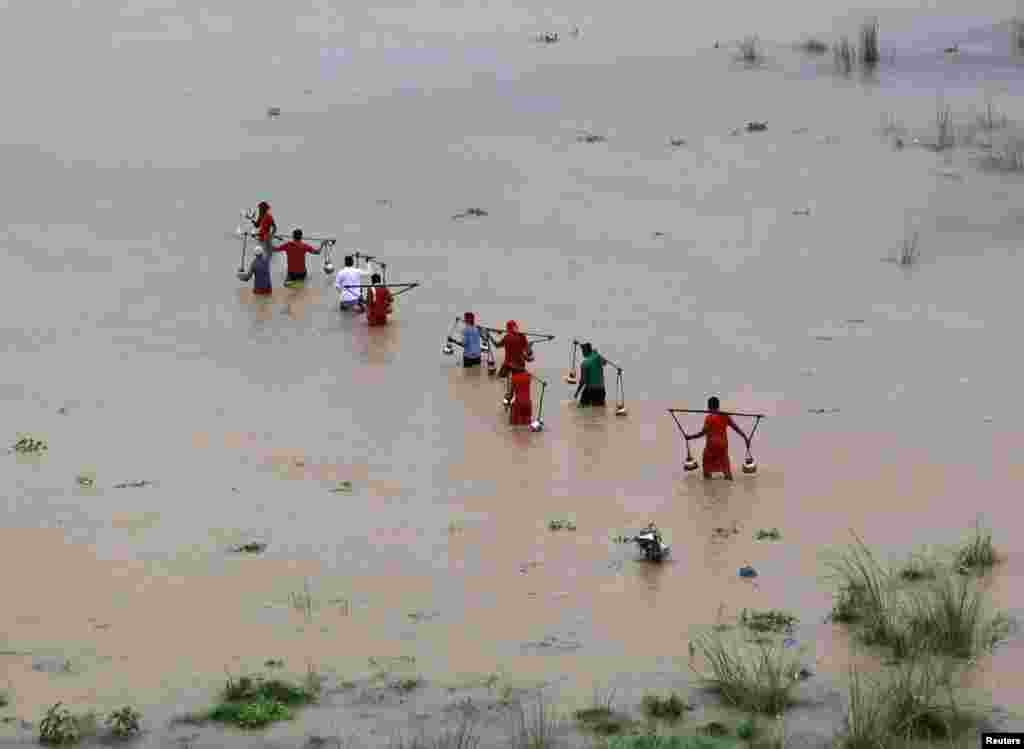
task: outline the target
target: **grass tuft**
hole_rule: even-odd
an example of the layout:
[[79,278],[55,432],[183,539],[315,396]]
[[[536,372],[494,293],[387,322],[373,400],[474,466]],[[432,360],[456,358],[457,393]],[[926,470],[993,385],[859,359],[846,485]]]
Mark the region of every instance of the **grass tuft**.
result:
[[970,540],[958,550],[956,561],[957,566],[968,570],[983,571],[991,568],[997,563],[998,559],[992,543],[992,535],[990,530],[982,531],[980,523],[976,523],[974,532]]
[[872,19],[861,25],[860,32],[860,62],[866,68],[870,69],[877,65],[880,61],[880,53],[878,39],[878,33],[879,29],[877,19]]
[[798,49],[808,54],[821,55],[828,53],[829,48],[828,44],[820,40],[814,38],[810,38],[802,42],[798,45]]
[[261,728],[278,721],[290,720],[295,716],[292,709],[315,702],[319,695],[319,678],[314,685],[307,674],[307,686],[299,686],[277,679],[267,680],[243,676],[236,680],[229,678],[224,689],[221,702],[205,712],[187,714],[178,721],[198,725],[209,721],[227,723],[246,729]]
[[755,35],[751,35],[746,37],[738,43],[739,59],[749,65],[754,65],[763,61],[763,55],[759,38]]
[[855,66],[856,56],[856,50],[847,37],[843,36],[838,45],[833,47],[834,60],[837,71],[844,75],[850,75]]
[[644,714],[651,718],[672,721],[679,720],[685,712],[694,709],[690,705],[682,700],[674,691],[667,697],[662,697],[655,695],[645,695],[641,701],[641,708]]
[[538,693],[535,699],[526,704],[520,701],[512,705],[511,728],[511,746],[515,749],[553,749],[556,745],[556,734],[559,727],[559,721],[554,710],[542,693]]
[[701,677],[735,707],[750,713],[779,714],[793,703],[792,691],[799,679],[797,658],[787,649],[770,641],[759,641],[752,644],[733,638],[727,639],[720,633],[712,633],[697,638],[697,645],[711,669],[711,675]]
[[750,629],[760,633],[771,632],[780,634],[792,632],[798,620],[796,616],[784,611],[778,610],[760,611],[743,609],[740,618],[740,624]]

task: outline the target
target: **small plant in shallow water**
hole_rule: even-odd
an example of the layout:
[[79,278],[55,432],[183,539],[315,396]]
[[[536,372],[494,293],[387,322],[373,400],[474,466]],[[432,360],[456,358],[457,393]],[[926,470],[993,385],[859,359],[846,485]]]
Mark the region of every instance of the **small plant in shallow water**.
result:
[[761,529],[757,531],[756,540],[767,540],[776,541],[781,539],[781,533],[776,527],[769,530]]
[[743,609],[740,618],[740,623],[747,628],[757,632],[787,633],[792,631],[798,621],[796,616],[780,610],[759,611]]
[[299,686],[278,679],[266,680],[244,676],[236,680],[229,677],[224,690],[221,702],[205,712],[189,714],[180,720],[189,723],[202,723],[208,721],[227,723],[248,729],[261,728],[278,721],[289,720],[294,717],[292,709],[317,701],[318,690]]
[[339,493],[348,494],[352,493],[353,489],[353,485],[351,481],[346,480],[338,482],[331,490],[332,493]]
[[835,65],[837,71],[844,75],[849,75],[855,66],[856,50],[847,37],[843,37],[838,44],[833,49]]
[[802,42],[797,46],[800,50],[808,54],[821,55],[826,54],[829,48],[827,43],[817,39],[811,38]]
[[757,64],[763,60],[760,41],[756,35],[751,35],[746,37],[738,43],[739,57],[744,63],[750,65]]
[[880,53],[878,39],[878,21],[873,19],[862,24],[860,31],[860,62],[866,68],[871,68],[877,65],[880,60]]
[[40,723],[39,730],[39,740],[41,744],[48,745],[73,744],[85,737],[96,733],[96,713],[89,713],[78,715],[74,714],[59,702],[50,708]]
[[672,721],[680,719],[686,711],[693,710],[692,706],[682,700],[674,691],[667,698],[656,695],[645,695],[641,701],[641,708],[645,715],[651,718]]
[[919,233],[915,231],[910,239],[904,239],[899,250],[899,265],[906,267],[916,264],[920,256],[918,241]]
[[106,718],[105,723],[114,735],[121,738],[127,737],[139,733],[141,729],[140,724],[141,714],[130,706],[126,706],[121,709],[116,711],[112,711]]
[[27,434],[19,434],[16,441],[12,447],[13,451],[23,454],[39,454],[48,450],[47,444],[42,440]]
[[307,622],[311,622],[314,603],[313,597],[310,591],[309,583],[308,579],[304,581],[304,588],[302,592],[294,592],[290,593],[290,600],[293,608],[298,612],[302,613]]
[[568,517],[566,518],[553,518],[548,521],[548,528],[552,531],[564,530],[575,531],[577,528],[574,518]]

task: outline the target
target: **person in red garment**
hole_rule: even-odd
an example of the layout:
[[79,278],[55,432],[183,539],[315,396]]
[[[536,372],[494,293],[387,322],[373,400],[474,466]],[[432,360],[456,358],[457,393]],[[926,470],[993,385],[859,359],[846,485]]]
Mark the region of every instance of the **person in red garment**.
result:
[[699,433],[685,436],[688,441],[706,437],[706,443],[702,458],[703,475],[705,479],[711,479],[713,473],[722,472],[726,480],[733,480],[729,455],[727,431],[731,428],[741,436],[749,449],[750,440],[744,431],[736,425],[731,416],[719,412],[720,402],[718,397],[713,396],[708,399],[708,413],[705,420],[703,429]]
[[277,230],[277,227],[269,203],[265,201],[261,201],[258,205],[258,212],[257,217],[252,221],[257,231],[257,239],[262,245],[269,261],[274,248],[272,242]]
[[532,376],[524,369],[514,370],[510,377],[512,400],[510,407],[510,424],[514,426],[528,426],[531,422],[532,416],[531,384]]
[[499,377],[503,378],[509,376],[512,372],[525,369],[529,345],[526,336],[519,331],[516,321],[510,319],[506,324],[506,335],[499,341],[491,340],[494,346],[505,349],[505,356],[503,364],[498,373]]
[[287,256],[287,279],[284,285],[289,286],[307,279],[307,271],[305,261],[306,253],[320,255],[320,250],[316,249],[302,241],[303,233],[301,229],[297,228],[293,231],[292,240],[274,248],[274,252],[284,252]]
[[368,324],[372,326],[388,324],[387,315],[391,312],[393,297],[389,289],[381,284],[382,280],[380,274],[374,273],[371,277],[372,288],[369,288],[367,312]]

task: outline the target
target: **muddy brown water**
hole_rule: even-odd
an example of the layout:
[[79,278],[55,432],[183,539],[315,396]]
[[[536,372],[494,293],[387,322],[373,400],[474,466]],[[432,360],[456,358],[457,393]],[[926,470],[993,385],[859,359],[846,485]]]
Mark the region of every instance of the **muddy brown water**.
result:
[[[305,20],[138,8],[118,19],[74,6],[76,33],[50,49],[50,65],[24,72],[11,84],[38,103],[10,115],[2,149],[11,173],[32,177],[4,183],[6,292],[0,300],[3,425],[47,439],[45,457],[5,456],[0,674],[15,698],[4,713],[35,721],[56,700],[103,710],[130,702],[155,717],[206,704],[225,677],[282,657],[300,675],[308,663],[347,679],[371,672],[369,656],[414,656],[413,671],[440,685],[500,674],[515,684],[558,682],[565,705],[585,703],[596,684],[688,674],[685,644],[694,631],[747,608],[788,608],[801,618],[797,638],[822,677],[841,677],[853,657],[843,631],[822,621],[830,605],[826,552],[849,542],[851,527],[885,557],[959,541],[981,514],[1006,558],[988,582],[996,607],[1019,610],[1024,551],[1018,541],[1022,404],[1016,382],[1021,178],[978,173],[960,150],[950,160],[913,148],[896,155],[875,132],[886,111],[924,133],[940,92],[968,120],[988,89],[927,68],[944,83],[906,92],[944,28],[908,49],[909,62],[877,86],[808,73],[804,58],[775,50],[775,67],[739,72],[706,38],[734,32],[726,10],[679,53],[664,30],[644,45],[625,31],[660,24],[593,10],[582,39],[537,50],[526,38],[539,26],[558,24],[540,13],[410,14],[398,30],[392,10],[372,9],[346,28],[326,10]],[[386,257],[393,281],[421,281],[383,331],[337,313],[334,290],[314,259],[305,289],[280,288],[262,300],[235,281],[237,209],[266,198],[283,226],[340,234],[342,245]],[[499,383],[439,353],[450,320],[470,308],[490,326],[512,319],[558,338],[537,348],[536,374],[548,380],[541,435],[505,426]],[[767,412],[754,444],[761,471],[730,484],[682,474],[682,445],[667,406],[699,407],[714,392],[733,410]],[[628,417],[573,409],[563,377],[571,338],[587,339],[624,367]],[[1002,706],[1024,706],[1023,649],[1013,640],[980,663],[967,686]],[[671,561],[651,567],[609,537],[652,520],[669,533]],[[921,233],[922,261],[910,270],[880,261],[915,226]],[[810,34],[846,28],[817,5],[803,9]],[[787,43],[793,30],[768,14],[749,23]],[[315,603],[309,622],[289,602],[307,582]],[[259,557],[229,554],[228,547],[254,538],[269,545]],[[38,10],[8,7],[30,30],[47,28]],[[1004,62],[990,78],[1013,92],[1018,70]],[[548,519],[572,514],[578,530],[549,532]],[[768,121],[766,133],[728,134],[753,119]],[[757,529],[779,527],[781,543],[755,542]],[[71,661],[68,673],[35,669],[46,659]],[[449,217],[472,206],[490,215],[454,223]],[[577,144],[580,130],[608,135],[607,143]],[[736,576],[748,562],[760,572],[755,585]],[[75,486],[81,471],[95,471],[95,489]],[[1009,116],[1024,116],[1010,96],[997,99]],[[892,12],[893,28],[912,29],[906,12]],[[963,181],[937,179],[937,168],[960,170]],[[154,485],[114,490],[114,483],[144,479]],[[280,23],[299,34],[277,47]],[[986,27],[1010,12],[994,3]],[[445,29],[465,23],[463,40]]]

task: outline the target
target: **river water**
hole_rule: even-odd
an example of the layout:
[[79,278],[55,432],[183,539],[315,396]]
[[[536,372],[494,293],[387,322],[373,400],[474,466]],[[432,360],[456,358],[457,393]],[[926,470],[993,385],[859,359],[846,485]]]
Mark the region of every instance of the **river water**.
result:
[[[941,97],[965,123],[992,97],[1009,118],[1020,118],[1020,70],[1003,49],[1012,2],[949,10],[911,7],[881,12],[883,46],[895,55],[876,81],[841,80],[784,46],[804,35],[854,34],[862,13],[811,2],[768,13],[726,2],[705,19],[622,6],[543,8],[345,8],[324,2],[265,8],[226,2],[216,16],[192,3],[121,3],[122,11],[80,2],[57,9],[10,1],[4,51],[8,104],[3,131],[6,293],[0,299],[0,399],[8,436],[32,431],[50,444],[45,458],[6,457],[1,559],[7,589],[0,627],[5,651],[64,654],[81,670],[57,680],[31,669],[30,657],[0,656],[20,714],[35,715],[60,698],[100,704],[178,705],[217,686],[224,672],[280,655],[356,672],[370,655],[413,654],[424,676],[447,680],[499,671],[538,682],[566,675],[578,695],[619,673],[657,671],[681,656],[689,631],[747,607],[793,609],[823,673],[840,675],[849,660],[844,635],[821,621],[831,604],[823,559],[855,531],[883,555],[958,542],[980,516],[1006,558],[990,582],[997,607],[1019,607],[1024,548],[1016,537],[1023,440],[1017,345],[1021,178],[974,170],[964,153],[895,152],[876,131],[887,112],[924,138]],[[261,301],[236,280],[238,209],[269,199],[281,228],[339,236],[339,245],[384,257],[391,282],[418,281],[384,331],[338,314],[334,289],[315,261],[305,289],[283,289],[276,259],[274,298]],[[543,434],[511,431],[503,422],[500,384],[439,353],[449,323],[468,309],[496,328],[508,319],[558,338],[538,347],[534,373],[546,380]],[[666,407],[700,408],[712,393],[730,410],[767,413],[753,445],[761,470],[730,485],[681,472],[681,442]],[[571,339],[588,340],[623,368],[628,417],[576,411],[563,381]],[[982,663],[971,684],[1002,705],[1024,705],[1021,649],[1013,642]],[[673,561],[653,569],[608,537],[653,520],[670,533]],[[745,71],[712,44],[756,32],[766,41],[769,64]],[[921,261],[909,270],[881,261],[912,231],[920,232]],[[288,599],[309,584],[317,621],[301,622]],[[270,544],[262,557],[240,559],[224,549],[252,537]],[[528,36],[552,28],[564,34],[560,44],[538,47]],[[577,531],[548,532],[548,519],[574,514]],[[548,637],[575,644],[555,653],[528,645]],[[755,543],[756,529],[779,527],[782,543]],[[767,132],[729,134],[752,120],[768,121]],[[760,571],[756,587],[735,574],[747,562]],[[81,471],[95,472],[97,490],[76,487]],[[453,222],[452,214],[481,207],[488,216]],[[582,130],[608,136],[606,143],[577,143]],[[114,490],[113,483],[143,478],[155,485]],[[737,525],[738,535],[716,540],[713,528]],[[959,61],[937,52],[960,39]],[[339,480],[353,481],[352,494],[329,492]]]

